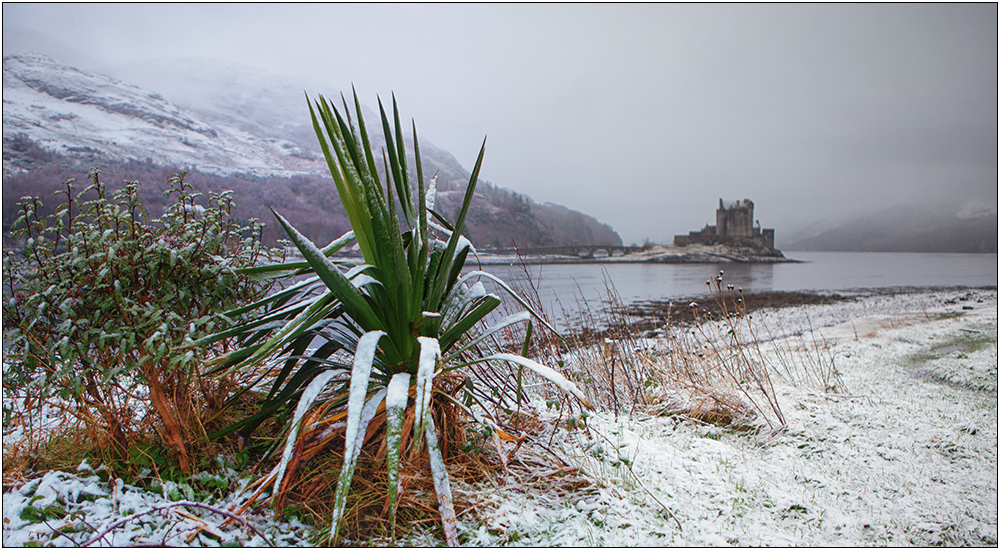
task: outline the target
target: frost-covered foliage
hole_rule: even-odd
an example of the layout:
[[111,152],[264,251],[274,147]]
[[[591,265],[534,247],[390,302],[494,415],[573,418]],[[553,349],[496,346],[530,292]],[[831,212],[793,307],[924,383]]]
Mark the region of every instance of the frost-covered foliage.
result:
[[218,330],[227,322],[218,313],[259,296],[266,288],[235,270],[255,263],[266,250],[260,245],[257,221],[244,228],[232,219],[233,204],[229,193],[212,194],[204,207],[180,174],[170,180],[166,197],[174,199],[160,219],[150,221],[138,194],[140,183],[130,182],[109,196],[96,171],[90,173],[91,185],[78,194],[72,180],[66,182],[63,201],[52,215],[42,216],[42,201],[36,197],[24,197],[11,235],[25,247],[4,252],[3,330],[10,366],[4,370],[4,387],[40,407],[51,397],[61,398],[112,459],[126,459],[136,441],[156,435],[173,450],[180,471],[190,471],[193,463],[188,443],[202,438],[209,411],[217,409],[228,392],[226,379],[203,379],[198,375],[207,350],[191,345],[200,336]]
[[112,547],[149,546],[207,546],[284,547],[305,545],[312,533],[312,528],[293,517],[282,521],[250,513],[234,513],[233,503],[240,495],[248,480],[240,480],[236,471],[228,467],[219,475],[202,474],[179,482],[166,481],[142,487],[128,485],[121,479],[108,479],[106,471],[94,472],[85,460],[75,474],[53,470],[3,495],[3,546]]

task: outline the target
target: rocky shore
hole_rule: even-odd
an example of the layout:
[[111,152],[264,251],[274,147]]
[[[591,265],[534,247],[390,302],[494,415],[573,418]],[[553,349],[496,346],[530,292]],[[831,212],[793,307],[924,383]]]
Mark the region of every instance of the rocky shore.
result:
[[[740,294],[744,299],[740,307],[743,313],[753,313],[763,310],[765,316],[772,316],[783,311],[811,311],[815,319],[799,318],[792,325],[802,329],[814,323],[816,328],[839,323],[853,317],[872,313],[881,308],[883,303],[903,304],[912,309],[927,309],[937,307],[948,307],[965,311],[980,307],[983,301],[982,295],[995,295],[996,287],[969,288],[961,287],[918,288],[917,287],[860,289],[852,292],[766,291]],[[669,326],[688,326],[708,320],[722,318],[725,314],[720,300],[710,296],[692,296],[663,300],[648,300],[612,305],[607,326],[570,329],[567,334],[573,342],[584,345],[627,334],[649,336]],[[734,298],[727,295],[726,306],[731,314],[734,310]],[[825,319],[830,315],[824,312],[834,312],[833,319]]]

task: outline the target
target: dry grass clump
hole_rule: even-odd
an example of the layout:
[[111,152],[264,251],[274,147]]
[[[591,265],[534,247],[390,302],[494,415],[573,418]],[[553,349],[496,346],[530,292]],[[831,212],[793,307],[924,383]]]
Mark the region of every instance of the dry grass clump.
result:
[[[805,314],[808,329],[793,331],[790,337],[783,339],[775,338],[768,326],[762,325],[769,337],[769,346],[775,361],[781,367],[776,369],[784,378],[795,385],[813,387],[829,393],[849,393],[846,385],[837,368],[829,343],[822,334],[815,330],[807,313]],[[779,319],[779,329],[783,333],[788,333]]]
[[[556,484],[563,490],[585,483],[582,477],[573,479],[568,487],[560,479],[568,474],[567,466],[554,460],[541,442],[534,442],[531,435],[545,429],[531,410],[494,411],[498,430],[489,429],[474,421],[461,404],[467,397],[467,376],[453,374],[438,377],[431,407],[441,438],[439,442],[450,480],[459,489],[453,492],[453,504],[459,517],[474,510],[482,494],[470,488],[492,483],[534,487],[550,492]],[[281,513],[295,513],[306,518],[322,533],[329,531],[338,480],[343,463],[345,410],[319,406],[306,417],[280,488],[274,491],[274,471],[258,479],[249,489],[252,493],[237,512],[242,513],[252,507],[271,506]],[[348,496],[342,527],[343,539],[348,544],[389,544],[393,539],[387,488],[388,474],[385,465],[387,446],[384,411],[379,411],[369,425]],[[411,434],[414,420],[412,408],[404,418],[395,531],[396,538],[406,538],[430,531],[439,532],[441,527],[432,472],[427,454],[414,447]]]
[[86,449],[93,443],[73,416],[59,414],[59,410],[45,409],[52,414],[43,416],[24,406],[19,401],[11,400],[4,403],[4,414],[10,416],[10,423],[4,426],[4,436],[2,465],[4,490],[21,485],[36,473],[56,469],[76,468],[86,456]]
[[[610,327],[600,332],[586,331],[573,338],[572,352],[566,353],[550,349],[548,353],[560,353],[576,380],[585,384],[591,398],[616,414],[622,409],[660,415],[679,415],[698,421],[729,427],[753,427],[763,422],[772,431],[783,429],[785,422],[771,376],[778,376],[795,385],[814,387],[826,392],[846,392],[846,387],[836,368],[828,343],[814,328],[806,314],[808,328],[792,332],[779,326],[781,334],[792,334],[787,338],[779,338],[759,319],[755,320],[747,302],[757,298],[724,282],[724,271],[706,283],[711,294],[700,303],[692,301],[686,305],[687,315],[680,320],[668,316],[661,327],[651,331],[645,324],[636,325],[611,283],[606,281],[608,303],[602,312],[585,311],[584,324],[595,327]],[[774,300],[773,293],[765,293],[765,302]]]
[[[531,349],[533,353],[562,366],[568,377],[583,386],[590,400],[615,414],[638,412],[660,415],[679,415],[698,421],[724,426],[752,427],[758,420],[772,430],[783,429],[785,422],[771,379],[773,369],[761,346],[757,328],[748,312],[742,291],[725,284],[721,273],[708,283],[712,308],[702,308],[694,301],[688,306],[696,322],[681,324],[667,318],[665,326],[644,337],[647,327],[634,326],[612,283],[606,280],[607,305],[600,311],[584,307],[581,316],[583,327],[609,327],[601,331],[585,330],[571,336],[566,343],[542,342]],[[530,296],[533,283],[529,280],[525,294]]]
[[[724,426],[748,426],[763,412],[769,410],[769,404],[773,399],[773,388],[768,384],[759,392],[751,390],[751,382],[762,379],[760,363],[747,361],[745,344],[740,341],[709,341],[715,329],[699,325],[691,327],[667,325],[656,338],[642,338],[623,324],[605,332],[601,342],[575,348],[567,361],[577,372],[576,378],[588,387],[588,395],[616,414],[633,411],[656,415],[679,415],[698,421]],[[780,426],[780,421],[771,428]]]
[[[136,483],[153,478],[178,479],[186,475],[177,468],[169,449],[164,448],[156,433],[162,429],[147,400],[133,394],[127,418],[138,428],[126,455],[122,457],[112,452],[105,433],[95,423],[86,421],[86,416],[94,413],[81,409],[76,401],[64,399],[57,395],[49,396],[38,403],[38,394],[4,387],[3,485],[5,490],[22,484],[36,476],[52,470],[76,471],[83,461],[96,470],[106,470],[109,474]],[[236,373],[227,377],[197,380],[197,398],[187,405],[196,410],[201,432],[213,431],[220,426],[233,422],[248,410],[257,406],[260,396],[252,392],[245,393],[223,414],[214,414],[219,407],[212,406],[235,385],[248,383],[249,373]],[[197,465],[214,464],[210,457],[236,454],[243,445],[234,437],[211,440],[200,436],[188,442],[188,448],[203,459]],[[277,429],[273,422],[261,429],[263,433],[273,432]]]
[[648,400],[645,407],[647,413],[661,415],[679,415],[699,421],[722,426],[749,426],[762,410],[758,403],[759,397],[748,390],[748,384],[728,364],[735,355],[731,352],[728,357],[720,356],[720,350],[715,347],[701,343],[699,330],[672,330],[661,337],[662,351],[652,357],[647,384],[648,390]]

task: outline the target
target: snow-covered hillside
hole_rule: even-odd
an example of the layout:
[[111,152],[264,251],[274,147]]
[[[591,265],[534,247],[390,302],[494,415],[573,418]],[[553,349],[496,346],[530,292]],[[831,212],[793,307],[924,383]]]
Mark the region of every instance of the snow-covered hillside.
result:
[[[24,159],[8,150],[9,140],[21,135],[51,151],[82,160],[82,165],[108,167],[110,162],[146,161],[176,171],[187,169],[220,176],[288,177],[305,174],[324,179],[328,174],[307,109],[304,92],[315,98],[320,92],[339,104],[339,92],[306,80],[267,73],[251,67],[208,60],[159,60],[137,65],[106,69],[118,78],[69,66],[42,54],[26,53],[4,56],[3,102],[4,176],[37,168],[38,159]],[[477,189],[477,200],[466,230],[482,243],[519,243],[522,247],[556,243],[622,244],[614,230],[590,216],[553,205],[541,205],[519,195],[521,213],[508,210],[519,205],[512,199],[516,194],[497,186],[483,185]],[[426,178],[438,175],[439,205],[450,215],[458,204],[447,199],[453,192],[460,201],[471,174],[453,155],[420,137],[421,164]],[[376,110],[362,105],[371,142],[377,150],[384,141]],[[404,128],[411,171],[415,166],[411,134]],[[238,199],[244,206],[260,199],[241,195]],[[79,175],[58,174],[58,181]],[[316,197],[300,197],[307,203]]]
[[[212,59],[170,58],[120,65],[113,68],[111,73],[122,79],[156,91],[211,124],[237,128],[255,135],[290,141],[305,151],[320,152],[306,104],[305,93],[315,99],[321,94],[339,106],[342,91],[309,78],[268,72],[255,67]],[[428,177],[438,172],[440,190],[464,189],[471,174],[451,153],[437,147],[427,140],[428,136],[420,134],[420,145],[423,168]],[[363,102],[372,98],[365,96],[362,100],[362,113],[368,123],[367,130],[374,144],[382,143],[384,138],[377,109]],[[405,105],[401,105],[404,119],[404,138],[407,144],[410,166],[414,167],[412,140],[405,117]],[[471,166],[475,158],[464,159]],[[350,99],[350,90],[344,93]]]
[[22,133],[47,148],[65,154],[97,153],[115,160],[149,159],[158,164],[180,166],[195,166],[201,171],[220,174],[289,175],[296,173],[320,173],[326,168],[320,156],[290,141],[260,136],[218,121],[207,122],[197,115],[174,104],[158,94],[104,75],[90,73],[65,65],[39,53],[3,57],[3,134],[6,139]]
[[997,234],[998,212],[996,198],[991,201],[972,201],[957,197],[953,200],[927,204],[917,201],[888,208],[881,205],[873,205],[833,224],[808,232],[803,231],[795,241],[787,238],[783,247],[787,250],[922,252],[952,252],[985,253],[997,251]]
[[[318,84],[265,73],[251,67],[200,60],[165,60],[118,68],[114,74],[129,75],[123,80],[66,65],[42,54],[29,53],[4,57],[3,108],[5,139],[21,133],[55,152],[74,154],[98,154],[116,160],[150,160],[159,165],[196,168],[203,172],[228,175],[289,176],[301,173],[324,174],[328,172],[318,147],[303,94],[308,90],[312,96],[324,91],[336,100],[337,90],[325,90]],[[470,173],[449,153],[421,139],[421,153],[426,174],[440,173],[439,184],[442,189],[464,188]],[[369,125],[373,143],[384,141],[378,124]],[[363,105],[366,119],[377,120],[376,112]],[[4,164],[5,175],[17,169]],[[412,143],[407,134],[410,151],[412,165]]]
[[[314,97],[323,94],[330,98],[339,100],[339,91],[321,83],[297,76],[277,74],[255,67],[213,59],[177,58],[160,58],[122,64],[109,68],[107,73],[117,78],[157,92],[210,123],[220,122],[254,134],[289,140],[301,146],[319,151],[304,94]],[[366,120],[377,120],[377,112],[363,106]]]

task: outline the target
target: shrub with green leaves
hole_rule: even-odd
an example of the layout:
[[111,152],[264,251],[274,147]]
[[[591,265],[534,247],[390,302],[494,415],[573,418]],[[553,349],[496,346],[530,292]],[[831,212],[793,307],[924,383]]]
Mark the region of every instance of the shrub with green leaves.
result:
[[[502,329],[540,317],[502,281],[485,272],[461,273],[473,245],[461,235],[475,190],[485,150],[481,150],[456,219],[451,224],[434,210],[435,183],[424,181],[415,126],[413,132],[416,182],[411,179],[399,116],[394,101],[392,125],[380,101],[381,122],[386,141],[381,163],[384,185],[356,94],[353,101],[359,127],[354,128],[345,99],[343,114],[322,97],[310,106],[314,127],[353,230],[320,249],[277,213],[277,220],[306,260],[247,269],[257,275],[292,273],[309,278],[233,314],[257,307],[261,312],[255,320],[205,339],[205,343],[238,336],[246,347],[232,353],[219,368],[252,370],[272,385],[261,412],[230,428],[248,434],[261,422],[279,413],[291,414],[282,458],[271,474],[276,504],[287,487],[287,468],[336,438],[344,440],[343,461],[335,496],[330,538],[337,543],[355,467],[364,445],[378,434],[376,448],[384,441],[391,537],[395,530],[397,491],[401,459],[426,457],[430,465],[447,544],[457,545],[456,521],[447,473],[432,408],[452,397],[437,389],[443,373],[455,373],[478,363],[501,363],[530,369],[586,403],[580,390],[552,369],[520,356],[486,349],[488,338]],[[512,314],[485,329],[479,325],[502,301],[486,291],[479,278],[491,279],[530,311]],[[355,240],[364,258],[360,265],[332,258],[333,254]],[[475,419],[499,430],[491,418],[451,400]],[[412,435],[404,434],[403,426],[412,424]],[[479,394],[489,396],[491,388]]]
[[[9,365],[4,371],[4,388],[38,407],[54,398],[104,444],[110,458],[127,460],[130,448],[153,431],[173,453],[181,472],[192,470],[191,443],[206,436],[203,424],[209,410],[221,408],[233,381],[200,377],[201,364],[210,349],[193,345],[193,340],[227,327],[227,320],[218,313],[263,297],[266,287],[237,271],[272,253],[259,244],[260,225],[255,219],[245,228],[232,220],[233,203],[229,193],[211,194],[203,207],[181,174],[172,178],[165,196],[173,198],[161,219],[150,221],[138,197],[139,182],[129,182],[109,195],[96,170],[91,172],[89,186],[78,194],[72,180],[65,182],[64,198],[50,217],[41,215],[42,203],[38,197],[23,197],[11,235],[24,249],[4,251],[3,327]],[[221,352],[226,341],[213,346]]]

